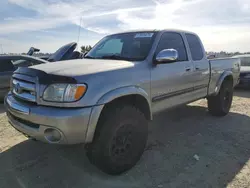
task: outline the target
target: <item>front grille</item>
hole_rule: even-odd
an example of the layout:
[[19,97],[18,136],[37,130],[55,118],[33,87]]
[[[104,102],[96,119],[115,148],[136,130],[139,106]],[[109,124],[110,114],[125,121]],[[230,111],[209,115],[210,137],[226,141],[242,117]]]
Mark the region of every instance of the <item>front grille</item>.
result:
[[34,78],[20,75],[16,75],[14,74],[12,78],[12,85],[11,90],[14,96],[15,97],[22,100],[30,102],[36,102],[36,85],[35,80]]

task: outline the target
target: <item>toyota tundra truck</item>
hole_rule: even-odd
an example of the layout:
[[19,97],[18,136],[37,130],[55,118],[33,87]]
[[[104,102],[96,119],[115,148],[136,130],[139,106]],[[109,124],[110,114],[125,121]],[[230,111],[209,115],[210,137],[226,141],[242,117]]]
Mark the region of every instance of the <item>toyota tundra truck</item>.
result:
[[14,73],[11,80],[11,90],[5,98],[5,104],[9,122],[14,128],[31,138],[51,144],[78,144],[83,143],[86,149],[86,153],[90,161],[105,173],[117,175],[129,170],[138,162],[143,153],[147,142],[148,128],[148,122],[153,120],[155,114],[165,110],[182,104],[186,104],[203,98],[207,98],[208,110],[213,116],[224,116],[229,113],[232,101],[234,87],[238,82],[240,70],[240,60],[236,58],[219,59],[207,60],[205,51],[201,40],[195,33],[178,30],[139,30],[108,35],[102,39],[81,59],[69,60],[51,63],[45,63],[29,67],[20,67]]

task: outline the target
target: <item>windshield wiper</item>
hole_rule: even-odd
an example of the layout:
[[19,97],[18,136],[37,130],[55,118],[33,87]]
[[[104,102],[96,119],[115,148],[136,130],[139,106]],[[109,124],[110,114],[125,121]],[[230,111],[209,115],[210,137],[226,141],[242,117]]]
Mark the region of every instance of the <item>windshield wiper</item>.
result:
[[101,56],[100,59],[109,59],[122,60],[128,60],[129,58],[122,57],[118,55],[107,55],[105,56]]
[[95,57],[90,56],[86,56],[83,58],[90,59],[95,59]]

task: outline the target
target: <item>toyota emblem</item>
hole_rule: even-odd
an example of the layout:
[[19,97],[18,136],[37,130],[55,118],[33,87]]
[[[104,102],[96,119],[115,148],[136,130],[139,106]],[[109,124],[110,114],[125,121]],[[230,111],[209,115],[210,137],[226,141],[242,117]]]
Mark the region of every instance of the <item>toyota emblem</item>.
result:
[[16,93],[20,94],[21,92],[21,88],[19,83],[18,83],[14,85],[14,89]]

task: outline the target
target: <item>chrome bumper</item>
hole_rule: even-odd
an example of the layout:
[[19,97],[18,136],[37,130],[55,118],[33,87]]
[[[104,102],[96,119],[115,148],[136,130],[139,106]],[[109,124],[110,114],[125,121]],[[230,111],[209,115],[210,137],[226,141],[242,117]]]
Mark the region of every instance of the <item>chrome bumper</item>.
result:
[[[56,108],[52,107],[40,106],[33,104],[20,102],[15,99],[10,93],[5,97],[5,101],[4,101],[7,112],[8,119],[11,125],[16,129],[29,137],[34,138],[43,142],[57,144],[68,144],[87,143],[92,141],[99,116],[103,107],[103,105],[85,108]],[[50,130],[54,130],[61,139],[55,141],[51,141],[47,135]]]

